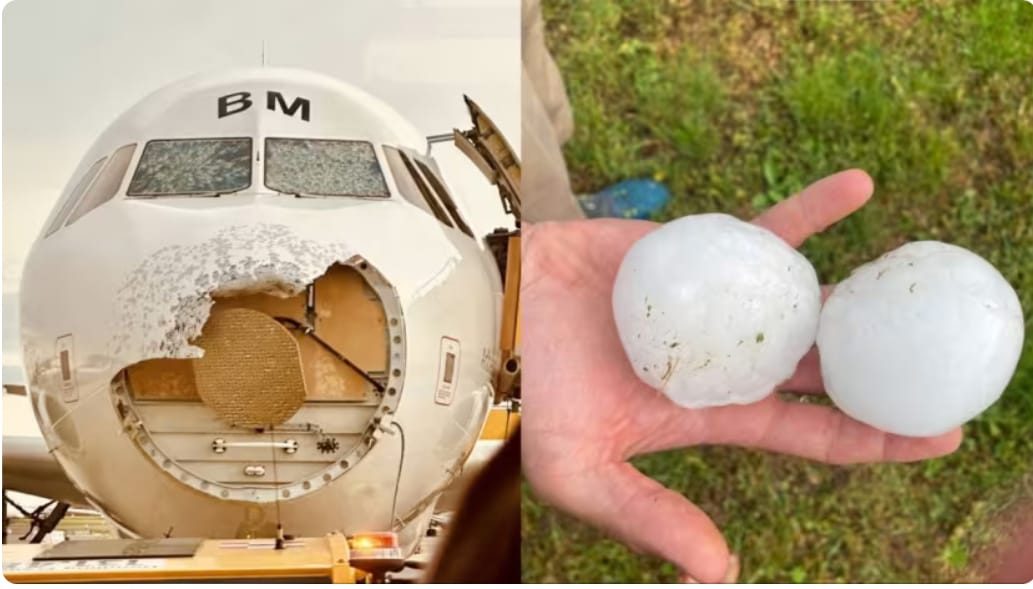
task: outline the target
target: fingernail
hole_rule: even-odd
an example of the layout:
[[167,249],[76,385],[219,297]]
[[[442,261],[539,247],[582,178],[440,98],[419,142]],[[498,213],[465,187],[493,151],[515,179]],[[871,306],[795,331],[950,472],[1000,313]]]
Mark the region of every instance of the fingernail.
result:
[[681,577],[681,582],[685,584],[700,584],[698,583],[700,582],[691,576],[686,574]]

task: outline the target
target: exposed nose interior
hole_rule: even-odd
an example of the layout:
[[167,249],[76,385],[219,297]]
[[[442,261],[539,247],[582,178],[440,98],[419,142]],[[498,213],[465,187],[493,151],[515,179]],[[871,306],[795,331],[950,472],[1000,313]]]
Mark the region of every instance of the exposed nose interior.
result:
[[204,357],[195,359],[152,358],[127,367],[113,383],[115,409],[138,445],[157,465],[185,484],[222,498],[264,502],[276,497],[289,498],[316,490],[351,469],[374,445],[378,437],[375,422],[398,406],[404,369],[404,329],[396,293],[377,271],[360,258],[345,264],[336,264],[300,292],[288,294],[274,281],[258,281],[250,285],[235,284],[232,291],[212,292],[214,303],[201,334],[190,342],[205,351]]

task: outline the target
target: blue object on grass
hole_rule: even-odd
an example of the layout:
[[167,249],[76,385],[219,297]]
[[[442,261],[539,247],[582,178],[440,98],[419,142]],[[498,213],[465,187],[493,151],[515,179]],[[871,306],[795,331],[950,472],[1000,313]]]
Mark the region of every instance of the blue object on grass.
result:
[[629,179],[610,186],[594,194],[579,195],[578,200],[581,207],[589,218],[620,218],[649,219],[664,207],[670,199],[670,193],[665,185],[650,179]]

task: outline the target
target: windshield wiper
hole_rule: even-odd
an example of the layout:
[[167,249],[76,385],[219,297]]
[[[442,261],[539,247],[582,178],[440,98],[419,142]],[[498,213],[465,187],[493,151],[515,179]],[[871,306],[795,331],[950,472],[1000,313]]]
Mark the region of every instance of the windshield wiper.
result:
[[243,187],[235,190],[219,190],[207,192],[192,193],[188,193],[177,195],[178,196],[192,196],[204,198],[212,198],[225,196],[235,194],[247,189],[247,187]]

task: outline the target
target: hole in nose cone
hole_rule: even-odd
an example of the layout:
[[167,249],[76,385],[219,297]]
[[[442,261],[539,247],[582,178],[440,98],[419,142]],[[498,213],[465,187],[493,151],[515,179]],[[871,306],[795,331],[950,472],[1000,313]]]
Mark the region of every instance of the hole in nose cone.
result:
[[[288,485],[292,498],[314,491],[354,468],[369,449],[364,434],[376,418],[398,405],[405,344],[403,321],[397,294],[371,265],[361,272],[358,260],[333,265],[311,283],[288,294],[276,294],[274,282],[254,282],[209,292],[213,301],[200,334],[188,342],[204,351],[201,358],[156,357],[130,365],[113,385],[124,422],[144,426],[136,441],[160,468],[166,459],[173,463],[164,469],[178,480],[187,466],[192,476],[181,482],[219,498],[227,483],[248,489],[247,494],[231,489],[231,500],[268,501],[286,488],[269,488],[268,484]],[[273,445],[285,443],[296,437],[298,445],[294,453],[276,446],[279,469],[273,469]],[[264,466],[264,476],[246,474],[247,466]],[[319,446],[326,438],[336,442],[329,452]],[[213,439],[223,441],[224,451],[213,450]]]

